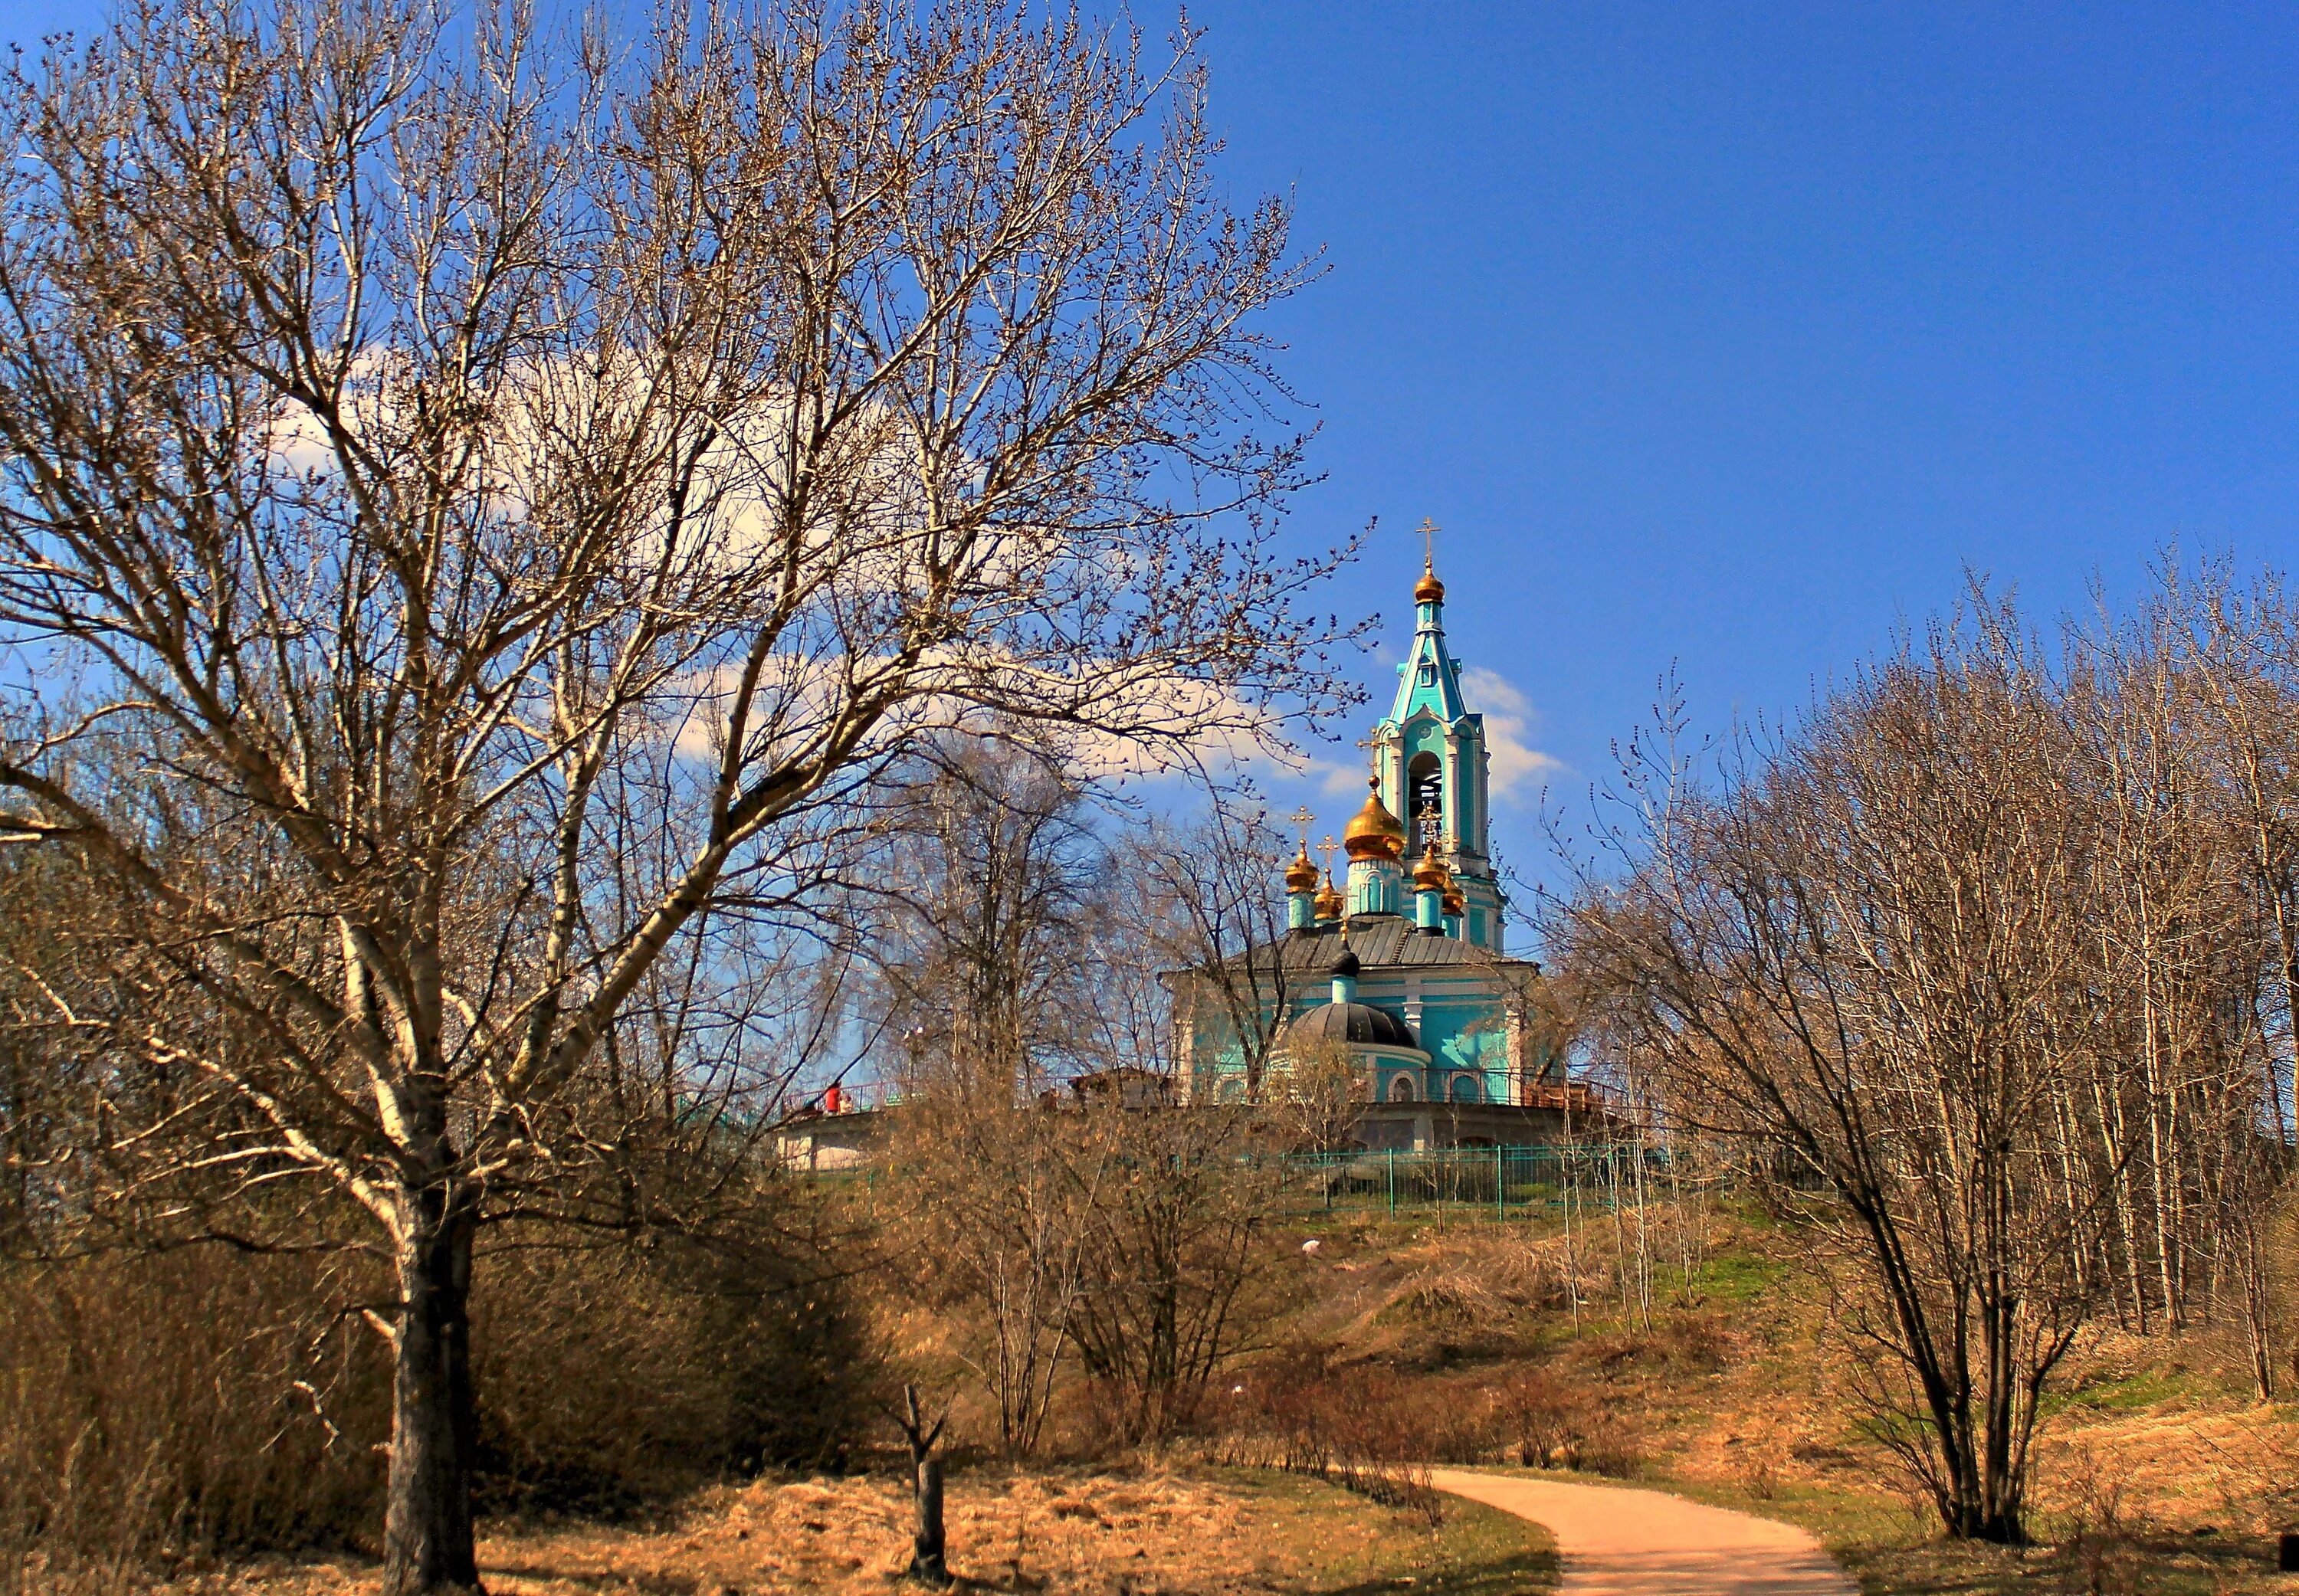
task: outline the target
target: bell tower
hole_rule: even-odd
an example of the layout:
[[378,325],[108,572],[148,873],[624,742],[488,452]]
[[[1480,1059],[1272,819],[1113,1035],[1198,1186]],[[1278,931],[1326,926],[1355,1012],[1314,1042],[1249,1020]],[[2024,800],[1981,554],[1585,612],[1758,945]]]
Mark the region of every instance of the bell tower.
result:
[[[1445,587],[1433,570],[1433,544],[1425,555],[1423,572],[1414,591],[1416,621],[1411,649],[1398,668],[1399,681],[1390,712],[1372,732],[1376,798],[1391,815],[1417,815],[1432,807],[1438,817],[1438,847],[1462,898],[1461,935],[1472,944],[1498,952],[1503,947],[1502,913],[1506,902],[1495,877],[1489,854],[1488,754],[1482,716],[1468,710],[1460,682],[1461,665],[1448,653],[1441,620]],[[1433,540],[1434,525],[1424,521],[1423,535]]]

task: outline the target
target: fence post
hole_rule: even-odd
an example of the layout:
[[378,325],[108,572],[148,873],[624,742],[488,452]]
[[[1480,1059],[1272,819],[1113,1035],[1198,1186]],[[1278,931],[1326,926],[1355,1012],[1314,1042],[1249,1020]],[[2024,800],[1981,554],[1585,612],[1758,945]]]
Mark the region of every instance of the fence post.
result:
[[1388,1148],[1386,1156],[1388,1210],[1390,1216],[1394,1218],[1397,1209],[1395,1170],[1395,1148]]
[[1495,1150],[1496,1196],[1496,1220],[1505,1220],[1506,1215],[1505,1153],[1504,1148],[1497,1143]]

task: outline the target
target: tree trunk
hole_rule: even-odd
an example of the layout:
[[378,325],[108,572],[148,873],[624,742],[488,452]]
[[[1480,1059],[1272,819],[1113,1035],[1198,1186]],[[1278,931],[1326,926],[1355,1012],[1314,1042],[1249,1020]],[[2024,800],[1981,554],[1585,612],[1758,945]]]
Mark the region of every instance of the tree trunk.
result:
[[940,1458],[929,1455],[916,1460],[914,1483],[916,1515],[913,1557],[909,1571],[912,1576],[930,1584],[945,1586],[952,1583],[945,1563],[942,1462]]
[[[473,1231],[468,1216],[430,1214],[417,1221],[415,1240],[402,1243],[397,1265],[402,1303],[395,1335],[393,1418],[385,1541],[384,1596],[437,1596],[447,1592],[478,1591],[471,1506],[471,1478],[477,1435],[469,1355],[469,1295]],[[438,1207],[419,1195],[411,1206]]]

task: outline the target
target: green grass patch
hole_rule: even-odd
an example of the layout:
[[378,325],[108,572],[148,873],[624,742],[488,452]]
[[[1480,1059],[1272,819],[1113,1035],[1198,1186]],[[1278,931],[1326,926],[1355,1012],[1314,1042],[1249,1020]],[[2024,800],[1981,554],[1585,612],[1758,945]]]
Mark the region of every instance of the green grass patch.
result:
[[1750,1302],[1764,1295],[1788,1274],[1789,1266],[1784,1261],[1747,1253],[1722,1252],[1712,1257],[1694,1270],[1695,1295],[1706,1300],[1723,1302]]

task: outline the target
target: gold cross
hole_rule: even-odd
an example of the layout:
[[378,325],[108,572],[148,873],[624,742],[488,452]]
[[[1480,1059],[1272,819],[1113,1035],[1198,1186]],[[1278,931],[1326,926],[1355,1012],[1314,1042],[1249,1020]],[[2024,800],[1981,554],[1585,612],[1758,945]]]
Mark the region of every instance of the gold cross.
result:
[[1425,517],[1418,529],[1424,541],[1424,566],[1433,571],[1433,537],[1441,529],[1431,518]]
[[1320,845],[1319,850],[1323,856],[1324,873],[1329,882],[1331,879],[1331,858],[1338,846],[1329,832]]
[[1294,823],[1301,833],[1301,841],[1305,853],[1307,849],[1306,833],[1308,826],[1315,818],[1305,804],[1297,809],[1288,819]]
[[1435,840],[1440,829],[1440,812],[1433,799],[1425,801],[1415,817],[1420,823],[1424,848],[1433,851]]

